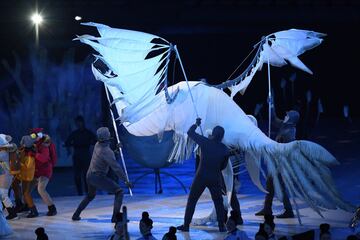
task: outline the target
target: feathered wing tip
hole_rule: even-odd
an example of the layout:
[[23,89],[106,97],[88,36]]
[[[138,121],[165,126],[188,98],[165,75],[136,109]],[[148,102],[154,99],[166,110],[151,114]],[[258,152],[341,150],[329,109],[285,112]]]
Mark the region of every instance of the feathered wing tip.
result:
[[295,141],[289,144],[295,145],[291,147],[299,150],[304,156],[309,156],[309,161],[311,161],[315,163],[318,161],[328,166],[340,165],[339,164],[339,163],[334,156],[323,147],[320,145],[310,141],[302,140],[298,140],[300,141]]
[[286,189],[286,190],[292,198],[298,198],[305,202],[322,217],[321,211],[325,209],[341,209],[349,212],[353,212],[355,208],[351,203],[344,201],[337,190],[333,181],[329,167],[335,165],[339,164],[335,157],[324,148],[318,144],[308,141],[295,141],[293,142],[284,144],[280,143],[275,143],[262,147],[261,151],[261,155],[267,167],[268,173],[272,176],[275,190],[275,194],[279,199],[283,198],[281,181]]
[[190,158],[193,152],[196,145],[187,135],[187,134],[176,132],[173,136],[174,146],[169,156],[168,161],[168,162],[183,163],[183,161]]
[[262,172],[261,165],[261,159],[260,155],[255,153],[252,151],[246,151],[245,154],[245,165],[251,179],[255,186],[257,186],[259,190],[265,193],[267,193],[266,189],[264,187],[261,182],[260,178],[260,174],[261,172],[264,177],[266,173]]
[[88,23],[81,23],[81,25],[93,27],[96,27],[101,37],[106,38],[118,38],[131,39],[136,41],[140,41],[148,42],[155,38],[158,38],[162,40],[167,43],[170,43],[165,39],[160,37],[149,33],[147,33],[131,30],[119,28],[113,28],[109,26],[104,24],[91,22],[86,22]]

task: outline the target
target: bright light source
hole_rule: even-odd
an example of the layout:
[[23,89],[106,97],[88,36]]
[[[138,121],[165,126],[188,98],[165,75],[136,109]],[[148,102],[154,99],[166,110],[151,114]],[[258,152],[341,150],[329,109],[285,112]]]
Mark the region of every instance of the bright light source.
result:
[[31,16],[31,20],[32,20],[34,24],[39,25],[43,20],[42,16],[40,14],[36,13]]
[[75,20],[78,21],[79,21],[83,18],[80,16],[75,16]]

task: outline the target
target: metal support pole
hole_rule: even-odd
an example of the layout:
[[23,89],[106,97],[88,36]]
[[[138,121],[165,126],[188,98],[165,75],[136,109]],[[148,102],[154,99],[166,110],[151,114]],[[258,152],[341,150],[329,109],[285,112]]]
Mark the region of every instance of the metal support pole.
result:
[[[104,85],[108,102],[109,102],[109,106],[112,119],[114,129],[116,138],[118,144],[120,143],[119,134],[118,136],[117,126],[115,121],[113,112],[112,112],[110,99],[108,90],[104,82]],[[125,162],[122,150],[122,148],[118,145],[121,158],[122,162],[126,177],[126,178],[129,183],[129,179]],[[133,196],[133,194],[131,189],[129,186],[129,191],[131,196]]]
[[269,58],[267,59],[268,69],[268,115],[269,119],[268,124],[268,137],[270,137],[271,133],[271,106],[272,102],[271,87],[270,69],[270,67]]

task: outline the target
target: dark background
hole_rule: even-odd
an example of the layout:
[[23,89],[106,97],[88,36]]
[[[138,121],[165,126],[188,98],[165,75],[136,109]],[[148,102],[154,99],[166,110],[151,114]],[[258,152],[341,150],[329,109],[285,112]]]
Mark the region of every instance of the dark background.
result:
[[[308,0],[278,1],[263,0],[259,1],[214,1],[209,0],[163,1],[142,1],[138,0],[100,1],[91,0],[83,1],[74,0],[70,1],[50,0],[52,1],[37,1],[38,7],[44,18],[44,24],[40,26],[40,47],[48,49],[49,57],[56,62],[60,62],[64,52],[70,48],[75,48],[75,58],[80,61],[94,51],[88,47],[72,40],[76,34],[95,33],[94,29],[80,25],[74,18],[78,14],[84,22],[89,21],[103,23],[113,27],[132,29],[152,33],[163,37],[177,45],[190,79],[195,80],[204,77],[211,83],[219,83],[226,80],[233,71],[252,49],[253,45],[264,35],[277,31],[293,28],[312,30],[328,34],[323,44],[300,57],[315,74],[313,76],[290,67],[270,69],[276,97],[280,95],[279,83],[281,78],[288,79],[292,73],[297,72],[297,79],[295,83],[296,99],[300,99],[304,102],[306,89],[313,92],[313,105],[316,105],[317,98],[321,98],[324,108],[324,116],[335,117],[342,117],[343,105],[349,105],[351,116],[360,115],[357,87],[360,49],[358,42],[360,25],[360,1],[345,1],[335,0],[312,1]],[[34,29],[29,18],[35,9],[36,1],[0,1],[0,24],[1,28],[0,43],[0,58],[12,62],[12,51],[16,51],[24,59],[35,41]],[[258,73],[244,96],[237,96],[236,100],[246,112],[251,113],[256,103],[265,102],[267,95],[266,67],[262,72]],[[0,95],[9,90],[16,95],[16,86],[8,80],[8,74],[0,65]],[[283,110],[291,107],[292,103],[282,103]]]

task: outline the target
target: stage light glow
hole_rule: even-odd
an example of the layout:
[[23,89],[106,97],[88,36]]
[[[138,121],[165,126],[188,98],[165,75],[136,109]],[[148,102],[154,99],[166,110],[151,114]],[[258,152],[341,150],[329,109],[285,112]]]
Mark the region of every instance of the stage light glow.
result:
[[82,17],[80,16],[75,16],[75,20],[78,21],[82,20]]
[[36,25],[37,25],[41,24],[43,20],[42,16],[38,13],[34,13],[31,17],[32,22]]

